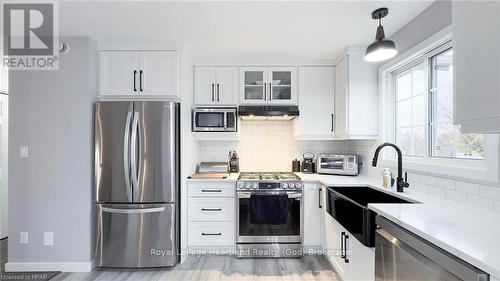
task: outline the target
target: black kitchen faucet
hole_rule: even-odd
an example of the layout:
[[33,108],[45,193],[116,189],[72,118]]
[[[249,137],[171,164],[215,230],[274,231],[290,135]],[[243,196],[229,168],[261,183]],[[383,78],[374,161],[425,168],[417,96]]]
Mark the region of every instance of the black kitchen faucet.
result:
[[403,191],[405,187],[409,187],[409,183],[407,181],[407,173],[405,173],[405,177],[403,180],[402,173],[402,154],[400,148],[396,145],[392,143],[387,142],[378,146],[375,151],[373,160],[372,161],[372,166],[375,167],[377,166],[378,156],[381,149],[386,146],[390,146],[394,148],[396,151],[398,155],[398,168],[397,187],[397,192],[403,192]]

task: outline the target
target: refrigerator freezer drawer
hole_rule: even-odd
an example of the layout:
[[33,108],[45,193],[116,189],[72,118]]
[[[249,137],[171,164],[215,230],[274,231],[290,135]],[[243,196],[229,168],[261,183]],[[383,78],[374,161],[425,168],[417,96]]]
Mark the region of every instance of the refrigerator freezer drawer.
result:
[[178,240],[176,210],[174,204],[97,204],[97,235],[96,258],[97,266],[104,267],[149,267],[172,266],[176,264],[179,260],[178,251]]

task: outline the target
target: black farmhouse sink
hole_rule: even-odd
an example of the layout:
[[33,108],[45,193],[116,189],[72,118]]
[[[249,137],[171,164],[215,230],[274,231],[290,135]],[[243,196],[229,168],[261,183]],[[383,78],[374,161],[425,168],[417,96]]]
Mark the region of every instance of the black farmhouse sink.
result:
[[368,247],[374,247],[375,241],[375,235],[376,225],[375,221],[376,213],[366,207],[370,203],[381,203],[396,204],[415,203],[389,194],[375,189],[368,186],[334,186],[327,189],[326,211],[347,230],[357,239],[363,244]]

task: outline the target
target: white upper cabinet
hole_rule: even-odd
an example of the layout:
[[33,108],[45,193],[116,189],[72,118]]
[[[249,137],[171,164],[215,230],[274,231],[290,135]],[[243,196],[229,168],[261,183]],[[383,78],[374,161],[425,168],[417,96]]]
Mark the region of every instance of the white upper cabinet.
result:
[[138,52],[122,51],[101,51],[99,58],[99,87],[101,95],[127,95],[138,94],[139,92],[138,76],[139,64],[140,61]]
[[101,51],[99,55],[99,95],[104,96],[148,96],[179,97],[178,85],[179,61],[179,55],[177,51]]
[[318,140],[335,138],[334,127],[334,67],[325,66],[323,67],[298,67],[298,87],[300,116],[295,119],[295,139],[311,139]]
[[334,129],[336,137],[340,139],[373,139],[377,138],[378,132],[378,112],[379,108],[378,103],[378,75],[377,64],[371,63],[364,61],[364,52],[360,50],[353,50],[349,49],[338,61],[335,67],[335,94]]
[[453,43],[454,65],[454,122],[461,125],[463,133],[500,133],[500,127],[500,9],[500,1],[452,1],[452,10]]
[[149,51],[140,53],[140,63],[139,78],[142,79],[139,83],[140,87],[140,94],[145,95],[177,96],[178,92],[178,75],[179,59],[178,52],[170,51]]
[[296,67],[242,67],[240,70],[241,75],[240,76],[240,102],[250,104],[297,104],[297,89],[296,82],[297,78]]
[[195,67],[194,72],[194,85],[195,105],[237,105],[238,103],[239,72],[238,67]]

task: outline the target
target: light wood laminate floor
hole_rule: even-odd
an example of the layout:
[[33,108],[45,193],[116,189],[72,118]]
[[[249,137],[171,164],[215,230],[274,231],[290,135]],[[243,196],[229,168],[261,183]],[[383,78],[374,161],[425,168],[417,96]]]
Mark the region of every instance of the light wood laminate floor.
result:
[[89,273],[61,273],[51,280],[119,280],[142,281],[157,280],[180,281],[217,281],[221,280],[230,281],[265,281],[340,281],[340,279],[324,256],[304,256],[303,258],[283,259],[240,259],[228,256],[200,256],[202,257],[189,256],[183,264],[179,264],[172,268],[168,269],[159,269],[137,270],[97,269]]

